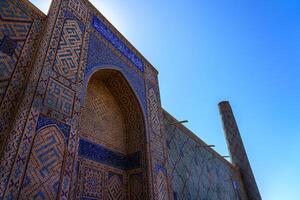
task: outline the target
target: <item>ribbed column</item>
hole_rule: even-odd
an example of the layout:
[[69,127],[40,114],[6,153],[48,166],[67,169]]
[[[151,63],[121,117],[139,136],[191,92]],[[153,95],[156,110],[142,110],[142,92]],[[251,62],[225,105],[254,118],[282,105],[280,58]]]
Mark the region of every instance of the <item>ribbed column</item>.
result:
[[236,122],[230,105],[228,101],[224,101],[219,103],[219,109],[221,116],[226,139],[228,148],[231,156],[232,163],[238,167],[240,171],[243,181],[247,195],[249,200],[261,200],[261,198],[255,179],[248,159],[238,127]]

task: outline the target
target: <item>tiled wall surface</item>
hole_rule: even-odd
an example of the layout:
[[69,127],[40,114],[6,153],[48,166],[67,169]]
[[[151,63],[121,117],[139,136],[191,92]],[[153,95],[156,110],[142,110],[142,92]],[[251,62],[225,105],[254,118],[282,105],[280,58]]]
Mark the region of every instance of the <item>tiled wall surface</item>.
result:
[[246,199],[244,194],[243,187],[236,171],[229,163],[222,158],[218,157],[214,151],[209,149],[209,147],[204,147],[206,144],[198,139],[198,138],[181,125],[169,125],[176,120],[165,112],[164,115],[164,123],[167,135],[167,140],[166,140],[168,151],[168,167],[169,175],[171,182],[173,200],[184,200],[188,199],[193,200],[239,200]]
[[0,154],[3,150],[3,144],[8,138],[9,131],[12,125],[14,115],[15,115],[27,81],[28,76],[32,67],[32,58],[35,54],[35,50],[38,44],[39,37],[42,28],[45,15],[34,8],[28,3],[24,3],[23,1],[7,0],[1,0],[0,3]]

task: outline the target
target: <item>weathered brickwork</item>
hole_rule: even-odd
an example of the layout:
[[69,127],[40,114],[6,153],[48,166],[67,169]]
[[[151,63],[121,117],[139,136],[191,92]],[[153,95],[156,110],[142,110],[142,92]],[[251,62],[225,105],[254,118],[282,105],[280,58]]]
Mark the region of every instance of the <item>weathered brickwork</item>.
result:
[[0,0],[0,199],[94,199],[130,199],[134,200],[151,199],[159,200],[188,199],[245,199],[243,185],[239,172],[232,164],[222,159],[214,151],[196,147],[199,141],[187,133],[187,130],[175,129],[169,125],[170,119],[175,120],[162,111],[157,72],[152,66],[99,12],[88,0],[53,0],[47,17],[27,0]]

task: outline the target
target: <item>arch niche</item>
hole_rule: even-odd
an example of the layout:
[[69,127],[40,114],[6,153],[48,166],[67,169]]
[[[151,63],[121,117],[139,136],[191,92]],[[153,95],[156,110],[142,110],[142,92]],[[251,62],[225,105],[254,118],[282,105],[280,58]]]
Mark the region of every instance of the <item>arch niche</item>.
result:
[[144,116],[139,102],[135,94],[126,79],[120,71],[112,69],[102,69],[93,73],[89,79],[86,89],[84,100],[81,110],[79,125],[79,134],[80,138],[78,154],[79,162],[77,184],[77,197],[82,198],[107,199],[144,199],[146,192],[146,163],[145,154],[146,150]]

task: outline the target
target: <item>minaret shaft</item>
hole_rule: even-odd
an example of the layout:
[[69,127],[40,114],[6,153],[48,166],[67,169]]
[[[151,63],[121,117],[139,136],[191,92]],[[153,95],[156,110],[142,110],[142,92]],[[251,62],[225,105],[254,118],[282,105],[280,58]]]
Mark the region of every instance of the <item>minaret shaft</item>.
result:
[[223,126],[224,131],[227,142],[228,149],[231,156],[232,163],[237,166],[240,171],[248,198],[250,200],[261,200],[261,198],[255,179],[248,159],[246,151],[244,147],[242,139],[235,119],[230,105],[228,101],[224,101],[219,103],[219,110],[221,115]]

